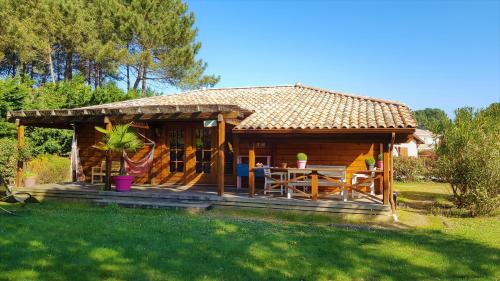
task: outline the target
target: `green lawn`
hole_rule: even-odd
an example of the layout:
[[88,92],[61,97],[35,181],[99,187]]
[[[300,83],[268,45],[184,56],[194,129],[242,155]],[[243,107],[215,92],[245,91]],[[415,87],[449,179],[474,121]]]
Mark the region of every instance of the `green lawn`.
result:
[[115,207],[99,208],[84,204],[46,203],[24,207],[14,206],[21,215],[17,217],[0,214],[0,280],[267,280],[420,280],[424,279],[443,280],[500,280],[500,216],[485,218],[452,218],[432,215],[432,197],[442,202],[447,200],[446,186],[438,184],[398,184],[401,201],[406,206],[399,209],[401,221],[398,225],[376,217],[311,215],[281,212],[261,211],[213,210],[201,215],[190,215],[172,211],[125,209]]

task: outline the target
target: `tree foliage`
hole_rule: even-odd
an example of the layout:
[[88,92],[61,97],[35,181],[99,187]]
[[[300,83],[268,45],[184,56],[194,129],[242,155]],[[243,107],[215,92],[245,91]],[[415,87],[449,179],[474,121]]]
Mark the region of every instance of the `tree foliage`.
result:
[[81,76],[86,84],[96,88],[110,81],[124,80],[127,84],[127,89],[140,89],[143,96],[147,93],[147,81],[155,81],[182,88],[190,88],[214,85],[220,79],[212,75],[205,75],[206,63],[196,57],[202,45],[196,41],[195,17],[181,0],[29,0],[25,1],[11,0],[1,0],[0,5],[0,16],[2,20],[0,27],[0,75],[14,77],[18,74],[22,77],[28,77],[38,83],[53,82],[64,80],[71,80],[76,73]]
[[[49,82],[34,88],[35,82],[27,78],[23,79],[17,74],[15,77],[0,80],[0,138],[15,138],[17,133],[16,129],[14,124],[6,122],[5,118],[7,111],[11,110],[28,109],[48,109],[71,108],[125,100],[139,97],[141,93],[135,90],[125,92],[119,88],[112,82],[107,83],[94,89],[84,83],[84,78],[80,76],[76,76],[70,80],[53,83]],[[67,155],[71,148],[71,142],[72,132],[69,130],[38,128],[28,127],[26,132],[27,140],[27,144],[34,156],[42,154],[50,154]],[[156,93],[149,91],[145,95],[150,96]]]
[[415,116],[417,120],[418,126],[422,129],[429,130],[437,134],[442,133],[445,126],[450,120],[446,113],[442,109],[434,108],[426,108],[422,110],[418,110],[414,111]]
[[440,175],[450,183],[452,188],[455,202],[457,206],[469,210],[472,215],[479,215],[491,213],[497,208],[500,200],[500,103],[496,103],[483,110],[476,111],[471,108],[462,108],[455,111],[456,117],[454,121],[445,126],[437,152],[439,157],[438,162],[438,168]]

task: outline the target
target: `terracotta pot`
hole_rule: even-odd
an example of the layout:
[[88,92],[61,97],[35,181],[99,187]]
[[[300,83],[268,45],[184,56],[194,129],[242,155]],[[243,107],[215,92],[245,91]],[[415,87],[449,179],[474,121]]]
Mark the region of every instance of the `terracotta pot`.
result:
[[304,169],[306,168],[307,160],[297,160],[297,167],[300,169]]
[[28,177],[24,179],[24,187],[26,187],[30,188],[36,186],[36,177]]
[[287,168],[287,163],[282,163],[280,164],[281,168]]
[[121,192],[126,192],[130,191],[134,177],[129,175],[127,176],[116,176],[112,177],[114,178],[115,187],[116,191]]
[[382,170],[383,168],[383,162],[384,161],[380,160],[378,161],[377,162],[377,168]]

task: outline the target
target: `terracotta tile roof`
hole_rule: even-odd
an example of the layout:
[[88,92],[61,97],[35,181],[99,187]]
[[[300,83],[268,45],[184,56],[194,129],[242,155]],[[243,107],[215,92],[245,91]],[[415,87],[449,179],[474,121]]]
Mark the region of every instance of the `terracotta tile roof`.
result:
[[231,104],[254,112],[240,123],[235,129],[337,129],[348,128],[352,129],[361,128],[416,128],[416,121],[411,110],[404,104],[397,102],[330,91],[296,84],[298,85],[259,87],[208,89],[190,91],[172,95],[159,96],[113,103],[87,107],[87,109],[106,108],[119,108],[162,105]]

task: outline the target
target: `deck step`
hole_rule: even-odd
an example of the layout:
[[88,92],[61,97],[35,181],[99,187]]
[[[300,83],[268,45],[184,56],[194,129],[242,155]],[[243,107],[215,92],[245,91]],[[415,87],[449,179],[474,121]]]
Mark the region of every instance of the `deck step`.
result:
[[215,207],[244,208],[263,209],[281,210],[292,211],[306,212],[317,213],[331,213],[354,214],[377,215],[390,215],[390,209],[388,210],[375,209],[363,208],[356,209],[343,207],[340,205],[333,207],[309,206],[291,205],[269,204],[252,203],[242,202],[221,201],[213,203],[214,208]]
[[203,212],[207,210],[211,207],[211,203],[194,202],[186,201],[151,200],[123,199],[98,199],[91,202],[96,205],[100,206],[104,206],[112,204],[116,204],[123,207],[136,208],[163,209],[173,209],[186,211],[190,213],[199,213]]

